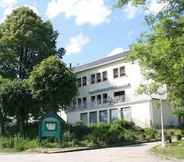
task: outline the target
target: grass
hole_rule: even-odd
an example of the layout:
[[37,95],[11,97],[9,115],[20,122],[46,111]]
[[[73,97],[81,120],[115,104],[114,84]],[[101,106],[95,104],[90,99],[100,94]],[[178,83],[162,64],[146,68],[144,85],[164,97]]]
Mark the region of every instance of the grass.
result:
[[170,143],[172,144],[167,144],[165,148],[163,148],[159,145],[152,148],[152,150],[155,154],[165,157],[169,157],[179,159],[184,159],[184,141],[179,141],[181,142]]

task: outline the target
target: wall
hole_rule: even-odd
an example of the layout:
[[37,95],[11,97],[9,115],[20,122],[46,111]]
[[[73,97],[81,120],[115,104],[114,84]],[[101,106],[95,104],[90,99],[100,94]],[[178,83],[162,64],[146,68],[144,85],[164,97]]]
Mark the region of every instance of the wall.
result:
[[[171,107],[166,103],[168,102],[164,101],[162,102],[163,106],[163,114],[164,126],[168,127],[169,126],[176,126],[178,125],[178,121],[176,116],[173,113]],[[162,127],[161,126],[161,113],[160,108],[159,106],[161,105],[156,106],[155,107],[153,103],[151,110],[152,108],[152,123],[153,127],[158,128]]]

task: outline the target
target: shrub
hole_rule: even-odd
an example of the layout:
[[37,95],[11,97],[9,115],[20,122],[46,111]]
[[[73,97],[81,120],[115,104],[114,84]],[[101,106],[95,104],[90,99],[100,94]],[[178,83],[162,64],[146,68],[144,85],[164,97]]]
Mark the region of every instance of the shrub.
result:
[[151,139],[155,139],[158,135],[158,133],[156,129],[150,128],[145,128],[144,131],[145,139],[150,140]]
[[30,149],[37,148],[39,147],[39,141],[36,139],[32,140],[24,138],[20,136],[15,136],[11,137],[1,137],[0,140],[0,145],[1,149],[13,149],[17,151],[22,151]]

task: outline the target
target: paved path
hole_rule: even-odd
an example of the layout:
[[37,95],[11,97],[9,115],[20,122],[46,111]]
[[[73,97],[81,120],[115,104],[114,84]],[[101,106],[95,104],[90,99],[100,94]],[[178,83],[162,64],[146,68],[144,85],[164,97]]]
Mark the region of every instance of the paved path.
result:
[[174,162],[174,160],[171,160],[161,159],[150,154],[148,150],[152,147],[158,143],[148,143],[150,144],[131,145],[133,146],[119,147],[109,148],[93,150],[84,151],[72,152],[65,153],[47,154],[26,153],[10,154],[0,154],[0,162]]

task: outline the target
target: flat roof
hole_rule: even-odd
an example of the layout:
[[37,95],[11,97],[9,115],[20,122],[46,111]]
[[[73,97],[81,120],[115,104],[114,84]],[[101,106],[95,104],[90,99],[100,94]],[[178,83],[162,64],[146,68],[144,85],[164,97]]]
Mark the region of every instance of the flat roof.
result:
[[87,70],[98,67],[99,66],[105,65],[116,61],[124,59],[124,55],[125,57],[128,53],[128,51],[127,51],[125,52],[124,52],[114,55],[107,57],[102,58],[92,62],[82,65],[75,67],[74,66],[74,70],[73,68],[74,72],[77,72],[75,73]]

